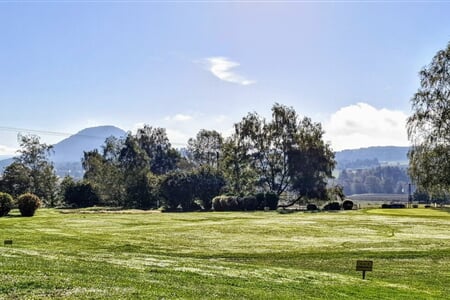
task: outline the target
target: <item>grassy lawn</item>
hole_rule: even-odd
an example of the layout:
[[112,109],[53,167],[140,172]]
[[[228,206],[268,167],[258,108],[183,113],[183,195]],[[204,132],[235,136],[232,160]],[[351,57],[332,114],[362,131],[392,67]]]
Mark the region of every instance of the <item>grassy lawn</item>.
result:
[[[33,218],[9,217],[0,218],[0,299],[446,299],[450,299],[450,213],[431,209],[367,210],[333,213],[305,213],[279,214],[275,212],[153,213],[142,213],[135,211],[124,213],[79,212],[63,213],[57,210],[41,209]],[[374,271],[367,274],[367,280],[361,280],[361,273],[354,270],[357,259],[369,259],[374,261]],[[4,239],[13,239],[13,246],[3,245]]]

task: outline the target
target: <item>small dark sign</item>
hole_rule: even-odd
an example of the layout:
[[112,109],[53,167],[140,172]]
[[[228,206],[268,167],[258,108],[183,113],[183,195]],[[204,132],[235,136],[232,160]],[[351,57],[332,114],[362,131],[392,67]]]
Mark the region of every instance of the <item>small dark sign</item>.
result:
[[356,263],[356,271],[362,271],[362,279],[365,279],[366,271],[372,271],[373,269],[373,261],[365,260],[358,260]]
[[13,243],[13,241],[11,240],[4,240],[4,245],[12,245]]
[[363,260],[358,260],[356,264],[356,271],[372,271],[373,267],[373,261]]

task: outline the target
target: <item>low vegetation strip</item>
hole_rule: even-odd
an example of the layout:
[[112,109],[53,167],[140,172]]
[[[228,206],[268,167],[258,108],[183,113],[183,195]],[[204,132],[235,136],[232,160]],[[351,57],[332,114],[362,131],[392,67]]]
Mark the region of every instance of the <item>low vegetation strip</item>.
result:
[[[88,215],[77,211],[68,214],[54,209],[40,209],[33,218],[17,218],[18,212],[12,210],[11,217],[0,218],[0,240],[13,239],[13,246],[0,246],[0,299],[410,299],[448,299],[450,274],[450,213],[428,209],[403,209],[401,215],[394,215],[399,210],[377,210],[343,211],[339,213],[305,213],[279,214],[275,212],[238,212],[142,214],[137,211],[130,213],[107,213],[91,210]],[[355,271],[355,262],[360,259],[374,260],[373,272],[368,273],[366,281],[361,279],[361,274]]]

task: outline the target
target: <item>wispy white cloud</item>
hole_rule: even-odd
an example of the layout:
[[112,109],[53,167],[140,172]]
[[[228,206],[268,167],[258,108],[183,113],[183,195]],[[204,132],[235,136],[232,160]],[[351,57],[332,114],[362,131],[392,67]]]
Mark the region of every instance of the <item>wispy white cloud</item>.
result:
[[384,108],[378,109],[366,103],[358,103],[340,109],[329,117],[328,121],[324,122],[324,128],[326,132],[325,139],[330,141],[334,150],[352,149],[357,148],[373,146],[405,146],[409,145],[405,126],[407,115],[400,111],[389,110]]
[[256,83],[256,81],[248,79],[244,76],[236,73],[232,70],[240,65],[240,63],[231,60],[226,57],[209,57],[204,60],[207,68],[213,75],[222,80],[225,81],[242,85],[247,86],[245,85],[250,85]]

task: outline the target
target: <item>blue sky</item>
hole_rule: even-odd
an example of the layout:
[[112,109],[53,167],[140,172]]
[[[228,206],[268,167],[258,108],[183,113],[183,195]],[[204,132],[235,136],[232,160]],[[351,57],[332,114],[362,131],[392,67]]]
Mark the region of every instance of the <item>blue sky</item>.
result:
[[[295,108],[297,112],[323,124],[327,139],[336,150],[377,145],[408,145],[403,121],[410,113],[410,98],[419,86],[418,70],[430,62],[435,53],[450,41],[450,2],[292,2],[208,2],[46,1],[0,1],[0,155],[13,154],[17,146],[15,128],[68,133],[75,133],[83,128],[99,125],[113,125],[132,131],[143,123],[167,128],[172,144],[180,147],[201,128],[215,129],[227,136],[233,124],[251,110],[269,117],[271,104],[278,102]],[[43,142],[52,143],[62,140],[64,136],[41,132]]]

